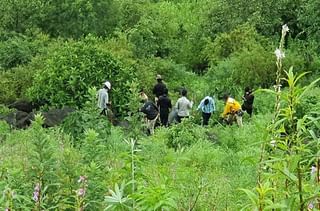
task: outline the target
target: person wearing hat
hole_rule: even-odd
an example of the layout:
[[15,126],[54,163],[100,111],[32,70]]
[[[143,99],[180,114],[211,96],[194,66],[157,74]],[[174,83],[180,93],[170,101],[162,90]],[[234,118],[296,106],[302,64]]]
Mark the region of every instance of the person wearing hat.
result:
[[98,99],[98,108],[101,109],[101,115],[107,116],[107,108],[110,104],[109,99],[108,92],[111,88],[111,83],[108,81],[107,81],[103,84],[103,88],[102,88],[99,90],[97,95]]
[[153,89],[153,93],[155,96],[155,102],[156,104],[160,96],[164,94],[165,92],[166,86],[163,82],[162,80],[162,76],[158,74],[156,77],[157,83],[154,87]]

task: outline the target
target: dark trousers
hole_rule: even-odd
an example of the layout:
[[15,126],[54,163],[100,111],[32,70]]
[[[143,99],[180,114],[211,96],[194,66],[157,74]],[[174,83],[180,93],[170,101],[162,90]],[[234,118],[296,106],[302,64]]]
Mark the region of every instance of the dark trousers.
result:
[[253,107],[254,106],[250,105],[247,106],[243,104],[242,106],[242,110],[247,112],[250,116],[251,118],[253,111]]
[[182,119],[187,118],[189,118],[189,116],[181,116],[177,115],[177,119],[178,123],[181,123]]
[[107,116],[107,109],[103,109],[100,114],[101,115]]
[[164,126],[168,126],[168,119],[169,113],[167,112],[162,112],[161,114],[160,112],[160,117],[161,125]]
[[211,116],[211,113],[208,113],[202,112],[203,124],[204,125],[208,125],[209,120]]

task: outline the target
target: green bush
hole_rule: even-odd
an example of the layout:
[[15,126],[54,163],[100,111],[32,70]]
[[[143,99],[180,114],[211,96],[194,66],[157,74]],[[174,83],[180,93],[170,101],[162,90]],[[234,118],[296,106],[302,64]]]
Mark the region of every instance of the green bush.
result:
[[[186,119],[182,121],[182,123],[177,124],[170,127],[168,131],[167,138],[167,146],[171,148],[178,149],[188,147],[192,145],[200,140],[205,140],[206,138],[204,134],[204,131],[202,127],[193,123],[191,117],[190,119]],[[198,130],[193,129],[197,126]]]
[[42,52],[46,45],[48,40],[48,37],[40,33],[36,33],[30,36],[29,37],[21,34],[11,33],[0,33],[0,70],[7,70],[18,66],[27,64],[31,62],[32,58],[40,52]]
[[96,108],[94,88],[89,90],[90,95],[89,98],[90,100],[86,102],[85,107],[72,113],[63,121],[62,128],[65,133],[69,134],[73,137],[78,141],[84,138],[86,131],[92,129],[96,130],[99,135],[99,138],[103,138],[109,136],[111,128],[111,124],[104,115],[100,115],[100,110]]
[[22,66],[6,71],[1,71],[0,74],[0,102],[5,104],[10,103],[20,98],[27,98],[26,91],[32,84],[33,76],[34,72],[28,67]]
[[104,42],[90,36],[81,41],[69,41],[64,43],[44,61],[45,65],[38,70],[35,76],[33,85],[29,91],[29,96],[36,100],[47,100],[51,105],[60,106],[65,106],[65,105],[81,107],[88,99],[88,88],[95,86],[101,87],[103,82],[109,80],[112,85],[112,90],[110,94],[111,101],[118,111],[123,111],[126,107],[128,100],[128,81],[135,79],[135,74],[131,67],[126,66],[116,59],[104,48],[100,47]]

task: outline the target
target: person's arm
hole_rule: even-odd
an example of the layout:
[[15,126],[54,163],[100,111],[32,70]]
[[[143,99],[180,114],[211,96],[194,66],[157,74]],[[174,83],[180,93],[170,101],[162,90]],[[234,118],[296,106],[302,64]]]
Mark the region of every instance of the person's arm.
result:
[[189,101],[188,107],[190,108],[188,109],[192,109],[194,102],[193,101]]
[[105,94],[105,99],[104,99],[106,107],[107,106],[109,106],[110,105],[108,93]]
[[147,111],[146,110],[147,104],[145,102],[144,104],[140,110],[140,112],[146,113]]
[[157,86],[156,84],[153,88],[153,94],[156,95],[157,90]]
[[211,100],[213,111],[214,113],[216,111],[215,102],[213,98],[211,98]]
[[202,100],[199,105],[198,104],[197,110],[201,110],[203,106],[204,101]]
[[223,117],[225,118],[228,113],[230,113],[230,108],[231,108],[230,104],[227,103],[224,108],[224,110],[222,114]]
[[175,105],[175,107],[178,111],[179,109],[179,99],[178,99]]
[[170,99],[168,99],[168,108],[171,109],[172,109],[172,104]]

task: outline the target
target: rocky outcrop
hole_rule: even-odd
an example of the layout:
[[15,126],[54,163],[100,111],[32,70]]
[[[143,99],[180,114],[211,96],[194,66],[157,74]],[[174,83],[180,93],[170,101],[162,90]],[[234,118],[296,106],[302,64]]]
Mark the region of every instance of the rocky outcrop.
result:
[[[35,114],[34,112],[30,112],[28,113],[23,111],[17,110],[19,111],[12,112],[4,116],[0,117],[0,120],[3,120],[14,127],[22,129],[28,127],[34,119]],[[44,121],[44,127],[52,127],[60,124],[70,113],[74,111],[74,109],[67,107],[60,109],[54,109],[50,110],[47,112],[36,112],[42,114],[45,120]]]

